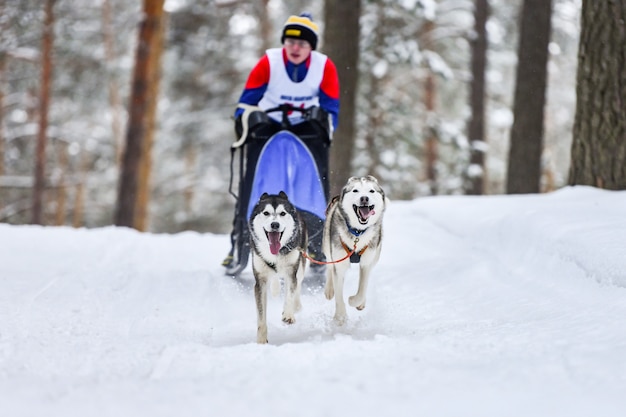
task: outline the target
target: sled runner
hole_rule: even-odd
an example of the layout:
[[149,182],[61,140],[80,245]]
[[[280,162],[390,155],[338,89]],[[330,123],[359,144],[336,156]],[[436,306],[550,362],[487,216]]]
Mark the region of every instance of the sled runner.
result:
[[[231,248],[228,255],[222,264],[227,275],[238,276],[247,266],[250,250],[248,224],[252,209],[263,193],[276,194],[284,190],[293,205],[298,209],[306,222],[309,239],[309,254],[318,259],[322,258],[321,245],[323,225],[329,192],[328,177],[328,159],[331,134],[328,114],[318,107],[303,109],[281,104],[281,106],[263,111],[257,107],[249,107],[245,109],[240,122],[236,124],[236,131],[241,138],[231,146],[231,178],[228,192],[236,198],[235,210],[231,235]],[[237,152],[239,154],[238,193],[233,193],[234,163]],[[270,113],[281,113],[280,124],[270,119]],[[298,124],[292,122],[298,119]]]

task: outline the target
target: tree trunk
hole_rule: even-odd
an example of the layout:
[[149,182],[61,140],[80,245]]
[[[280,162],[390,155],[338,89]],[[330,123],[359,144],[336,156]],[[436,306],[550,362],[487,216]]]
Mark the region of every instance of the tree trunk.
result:
[[185,150],[185,175],[187,179],[183,193],[184,197],[184,207],[186,218],[189,219],[193,217],[193,211],[194,191],[197,180],[196,175],[197,153],[195,148],[188,144]]
[[259,14],[261,43],[260,47],[259,56],[263,56],[267,50],[275,43],[275,39],[272,37],[277,35],[273,32],[268,10],[269,0],[257,0],[256,4],[259,8],[258,12]]
[[525,0],[522,9],[516,83],[513,112],[514,120],[511,132],[507,179],[507,193],[511,194],[528,193],[536,193],[540,192],[541,168],[541,156],[543,144],[544,122],[544,107],[546,99],[548,48],[551,26],[552,0]]
[[[4,126],[4,95],[5,79],[6,55],[0,52],[0,177],[4,175],[5,173],[4,163],[5,159],[5,147]],[[2,199],[0,199],[0,211],[2,208]]]
[[163,47],[163,43],[165,30],[165,16],[162,16],[158,27],[156,33],[151,42],[151,51],[149,61],[149,79],[148,104],[145,123],[146,127],[145,135],[142,148],[139,171],[139,179],[135,215],[135,228],[140,231],[146,231],[148,227],[148,222],[149,218],[148,209],[150,199],[152,163],[152,150],[155,136],[158,105],[159,89],[159,82],[161,77],[160,64]]
[[82,147],[81,147],[78,154],[78,180],[75,192],[73,221],[72,222],[73,227],[78,228],[84,226],[85,191],[87,187],[88,171],[88,152]]
[[485,153],[486,149],[485,122],[485,75],[487,60],[487,41],[486,24],[489,12],[488,0],[475,0],[474,19],[474,31],[471,41],[472,58],[471,65],[472,78],[470,96],[471,117],[468,128],[468,136],[471,146],[470,166],[467,174],[466,194],[475,195],[484,195],[484,186],[486,178]]
[[46,0],[45,5],[45,19],[43,31],[41,62],[42,67],[39,104],[39,127],[37,139],[36,152],[32,209],[32,224],[43,224],[42,214],[43,208],[43,197],[45,185],[45,169],[48,115],[50,96],[50,89],[52,73],[52,54],[54,21],[53,8],[55,0]]
[[139,181],[139,171],[147,128],[146,124],[147,120],[146,116],[148,111],[151,83],[155,81],[150,79],[150,75],[156,73],[150,69],[150,64],[158,61],[150,59],[153,53],[154,37],[158,35],[163,18],[163,8],[164,0],[144,0],[143,5],[144,16],[140,26],[131,91],[129,118],[126,136],[126,144],[123,159],[114,224],[118,226],[136,227],[135,214]]
[[[377,145],[377,140],[380,130],[384,127],[385,111],[381,106],[380,100],[369,100],[369,108],[365,125],[365,136],[366,150],[369,160],[369,164],[367,173],[379,178],[379,171],[381,164],[380,151]],[[376,62],[384,59],[385,37],[384,31],[388,23],[385,18],[384,8],[384,4],[376,4],[377,23],[375,29],[371,51]],[[368,97],[375,97],[382,96],[384,82],[388,75],[377,76],[370,71],[369,89],[367,93]]]
[[68,143],[59,139],[56,144],[57,157],[58,161],[58,169],[60,173],[59,182],[56,188],[56,203],[55,226],[61,226],[65,224],[66,212],[67,190],[67,173],[69,170]]
[[577,90],[577,103],[573,135],[569,181],[569,185],[589,185],[601,188],[616,190],[626,190],[626,56],[623,51],[626,44],[626,33],[623,25],[626,20],[626,5],[620,1],[608,1],[584,0],[582,7],[582,21],[578,57]]
[[[5,148],[4,125],[4,94],[6,83],[5,75],[7,58],[5,50],[0,53],[0,178],[5,175]],[[11,23],[9,19],[0,19],[0,30],[4,33],[8,33],[8,28]],[[0,1],[0,15],[6,15],[5,10],[6,5],[4,1]],[[2,195],[2,191],[0,189],[0,214],[4,207],[4,199]]]
[[356,93],[358,82],[359,47],[361,4],[361,0],[326,0],[324,10],[324,52],[336,63],[340,85],[340,100],[341,106],[339,127],[335,133],[330,154],[330,185],[331,195],[338,194],[348,178],[352,175],[352,161],[355,138]]
[[[111,124],[113,141],[118,167],[121,166],[124,144],[123,138],[122,115],[121,111],[122,105],[116,76],[109,74],[109,79],[107,84],[109,96],[109,103],[111,110]],[[108,67],[112,67],[115,59],[115,41],[114,30],[112,22],[112,11],[111,0],[102,0],[103,22],[103,35],[105,56]]]
[[[437,162],[438,160],[438,136],[436,131],[436,127],[427,122],[426,125],[425,158],[426,176],[429,186],[431,195],[438,195],[438,188]],[[427,120],[434,120],[435,118],[430,116],[435,114],[436,108],[436,81],[434,72],[430,66],[427,70],[426,78],[424,82],[424,105],[427,112]],[[435,27],[434,21],[428,21],[424,24],[423,35],[423,44],[428,48],[432,48],[432,44],[431,35]]]

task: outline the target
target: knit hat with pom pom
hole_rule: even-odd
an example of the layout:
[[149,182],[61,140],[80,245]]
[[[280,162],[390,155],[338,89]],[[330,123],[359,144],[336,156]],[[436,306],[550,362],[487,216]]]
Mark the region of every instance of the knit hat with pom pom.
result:
[[293,15],[288,18],[283,27],[281,39],[281,43],[284,43],[285,38],[291,38],[300,39],[308,41],[314,51],[316,49],[318,40],[318,28],[317,24],[313,22],[312,15],[306,12],[296,16]]

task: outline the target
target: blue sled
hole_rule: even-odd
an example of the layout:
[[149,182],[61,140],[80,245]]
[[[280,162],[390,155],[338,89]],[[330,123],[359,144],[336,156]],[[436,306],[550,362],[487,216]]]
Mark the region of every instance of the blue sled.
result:
[[300,138],[289,131],[281,130],[269,139],[263,148],[256,164],[246,218],[249,220],[254,206],[263,193],[274,194],[284,191],[293,205],[300,210],[309,212],[321,219],[325,219],[326,201],[323,184],[313,155]]

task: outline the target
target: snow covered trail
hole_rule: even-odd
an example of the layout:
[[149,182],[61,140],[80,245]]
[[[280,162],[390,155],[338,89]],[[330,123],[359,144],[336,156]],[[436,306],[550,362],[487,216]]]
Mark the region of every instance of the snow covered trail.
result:
[[[325,299],[319,282],[304,281],[302,308],[293,326],[281,322],[282,297],[270,299],[268,315],[269,346],[257,346],[252,274],[249,268],[239,280],[224,276],[219,265],[228,248],[228,236],[204,234],[151,235],[114,227],[92,230],[0,225],[0,416],[246,416],[379,416],[383,414],[443,416],[621,416],[626,405],[626,326],[622,319],[626,314],[626,194],[579,187],[541,196],[441,197],[393,203],[386,214],[384,246],[380,264],[374,269],[365,310],[348,309],[348,323],[340,328],[333,323],[334,303]],[[356,290],[358,271],[353,264],[346,283],[346,297]]]

